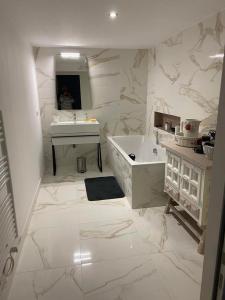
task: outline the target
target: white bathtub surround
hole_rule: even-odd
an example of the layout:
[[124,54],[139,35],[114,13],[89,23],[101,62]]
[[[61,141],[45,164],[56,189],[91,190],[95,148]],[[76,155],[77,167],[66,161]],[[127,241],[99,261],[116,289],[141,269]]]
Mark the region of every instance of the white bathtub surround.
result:
[[[147,97],[147,50],[128,50],[106,49],[79,49],[79,52],[88,57],[91,90],[93,105],[93,109],[86,111],[88,117],[97,119],[101,125],[101,138],[103,157],[103,161],[106,162],[106,135],[144,134],[145,130],[146,109]],[[36,65],[40,104],[45,158],[45,163],[46,167],[51,167],[50,123],[55,115],[61,120],[68,120],[73,119],[73,111],[56,111],[54,56],[58,53],[63,51],[63,48],[38,48],[36,51]],[[70,146],[63,146],[58,148],[56,152],[57,157],[60,167],[67,164],[68,165],[76,161],[76,156],[81,154],[87,157],[89,166],[96,164],[96,146],[80,145],[75,149]],[[78,120],[80,112],[76,110]],[[85,112],[81,111],[82,115]]]
[[[209,57],[213,55],[224,52],[225,38],[225,12],[222,12],[168,39],[149,51],[148,85],[147,116],[147,134],[152,135],[154,119],[154,111],[180,116],[182,119],[191,118],[202,120],[200,127],[200,132],[204,132],[211,128],[215,128],[217,120],[217,110],[219,98],[223,59]],[[168,135],[161,133],[160,139],[168,138]]]
[[91,300],[137,299],[178,300],[198,300],[200,291],[202,266],[203,257],[196,253],[196,243],[171,215],[164,215],[164,207],[132,210],[126,198],[102,201],[91,202],[87,200],[83,178],[94,175],[88,173],[76,178],[74,182],[65,182],[42,185],[40,191],[29,229],[27,234],[11,292],[9,300],[39,299],[58,300],[64,299]]
[[[108,148],[110,164],[117,179],[120,185],[128,199],[132,208],[136,208],[161,206],[166,204],[166,199],[163,191],[165,162],[165,150],[158,145],[154,144],[150,138],[146,136],[136,135],[131,136],[122,136],[108,137]],[[131,153],[135,154],[137,160],[133,161],[128,155]]]

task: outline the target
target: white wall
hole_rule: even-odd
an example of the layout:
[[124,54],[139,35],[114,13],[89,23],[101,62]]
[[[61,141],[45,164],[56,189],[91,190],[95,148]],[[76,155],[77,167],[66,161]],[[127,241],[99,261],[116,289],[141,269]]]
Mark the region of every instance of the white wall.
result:
[[30,215],[31,209],[41,176],[42,168],[42,141],[38,99],[35,70],[32,49],[17,33],[7,26],[7,23],[1,20],[0,29],[1,44],[0,51],[0,108],[3,113],[4,122],[6,134],[8,150],[13,186],[15,201],[15,205],[19,234],[22,235],[27,221]]

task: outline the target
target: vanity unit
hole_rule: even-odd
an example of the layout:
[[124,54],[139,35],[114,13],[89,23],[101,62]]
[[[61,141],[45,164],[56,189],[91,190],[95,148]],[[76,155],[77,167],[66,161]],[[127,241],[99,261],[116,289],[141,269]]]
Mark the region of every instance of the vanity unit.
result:
[[52,135],[51,139],[52,145],[53,170],[54,177],[56,174],[56,161],[55,146],[60,145],[71,145],[86,144],[90,144],[94,143],[97,144],[97,161],[99,169],[102,173],[102,160],[101,156],[100,133],[100,125],[98,121],[82,121],[75,120],[71,121],[67,121],[51,122],[51,131]]
[[[205,155],[197,154],[192,149],[178,146],[173,141],[168,143],[162,143],[161,145],[166,148],[167,158],[166,157],[165,178],[164,190],[169,196],[169,201],[165,211],[167,214],[171,210],[184,224],[199,239],[198,252],[203,254],[204,250],[205,234],[207,223],[207,217],[210,187],[211,179],[212,161],[208,159]],[[191,217],[188,221],[181,212],[184,211]]]

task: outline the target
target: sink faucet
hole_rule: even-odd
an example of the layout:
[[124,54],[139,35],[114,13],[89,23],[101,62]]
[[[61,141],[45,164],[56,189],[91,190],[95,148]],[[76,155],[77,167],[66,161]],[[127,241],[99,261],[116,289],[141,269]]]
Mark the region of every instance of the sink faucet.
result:
[[74,111],[73,116],[73,120],[76,121],[76,113]]

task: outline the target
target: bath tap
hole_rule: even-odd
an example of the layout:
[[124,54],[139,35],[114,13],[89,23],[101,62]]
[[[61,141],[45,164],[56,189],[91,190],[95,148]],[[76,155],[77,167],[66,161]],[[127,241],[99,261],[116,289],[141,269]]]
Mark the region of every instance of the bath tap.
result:
[[159,144],[159,135],[158,131],[155,131],[156,143],[158,146]]
[[157,155],[158,153],[158,152],[157,148],[153,148],[153,153]]

